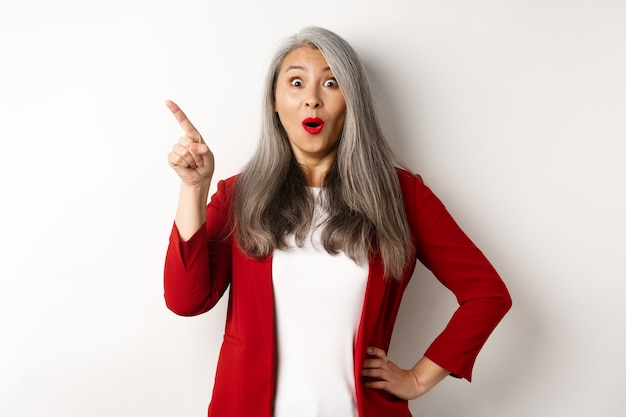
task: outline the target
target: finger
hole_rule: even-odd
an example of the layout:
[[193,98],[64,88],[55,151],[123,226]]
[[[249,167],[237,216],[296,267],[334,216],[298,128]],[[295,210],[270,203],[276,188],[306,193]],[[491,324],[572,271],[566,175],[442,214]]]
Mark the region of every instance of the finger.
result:
[[199,155],[204,155],[208,153],[209,152],[209,148],[206,144],[202,143],[192,143],[188,146],[192,153]]
[[177,104],[170,100],[166,100],[166,104],[169,109],[175,117],[179,124],[182,128],[187,136],[191,137],[195,142],[201,142],[202,140],[201,135]]
[[386,362],[381,359],[378,358],[374,359],[368,359],[364,361],[363,369],[364,368],[369,368],[367,369],[376,368],[381,368],[386,367]]
[[375,368],[377,369],[363,369],[361,372],[361,376],[379,379],[380,380],[387,380],[389,379],[386,371],[383,370],[379,368]]
[[168,162],[169,166],[175,169],[181,168],[185,169],[189,169],[189,165],[187,161],[179,155],[172,152],[168,155]]
[[209,147],[203,142],[199,142],[195,141],[191,136],[185,135],[180,138],[178,143],[183,146],[189,149],[190,151],[199,155],[203,155],[209,153]]
[[367,350],[367,354],[373,356],[377,357],[386,361],[386,354],[384,350],[376,347],[368,347]]
[[185,147],[179,144],[175,144],[173,148],[168,159],[169,159],[170,165],[179,167],[188,168],[197,168],[197,162],[192,153]]
[[180,168],[187,169],[192,168],[191,163],[183,157],[173,152],[171,152],[168,156],[168,163],[173,169]]
[[368,388],[376,389],[387,390],[389,385],[387,381],[368,381],[370,382],[365,382],[364,385]]
[[[207,152],[198,153],[196,150],[198,143],[189,143],[189,138],[185,136],[175,147],[182,156],[183,154],[187,160],[190,156],[193,160],[195,165],[199,167],[203,166],[204,164],[203,154]],[[208,149],[205,144],[206,149]]]
[[210,150],[208,146],[204,143],[198,143],[193,141],[193,139],[186,135],[179,139],[178,144],[182,146],[188,150],[198,166],[204,166],[204,159],[205,155],[209,154]]

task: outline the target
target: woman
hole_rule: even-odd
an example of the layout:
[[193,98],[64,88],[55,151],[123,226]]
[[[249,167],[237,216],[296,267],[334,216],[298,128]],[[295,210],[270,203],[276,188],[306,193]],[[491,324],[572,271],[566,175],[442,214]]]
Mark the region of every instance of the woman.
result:
[[[408,401],[424,394],[449,374],[470,380],[472,368],[479,350],[512,303],[506,288],[489,262],[463,232],[420,178],[399,167],[381,132],[373,105],[367,77],[355,51],[338,35],[320,28],[306,28],[288,40],[273,59],[267,78],[263,124],[259,147],[240,175],[218,183],[218,190],[205,208],[213,172],[213,155],[196,129],[174,102],[166,103],[186,133],[168,156],[168,162],[181,178],[180,198],[165,264],[165,296],[168,307],[179,315],[196,315],[210,310],[230,287],[225,333],[217,368],[209,416],[410,416]],[[459,307],[449,323],[411,370],[399,369],[386,355],[402,295],[418,258],[458,299]]]

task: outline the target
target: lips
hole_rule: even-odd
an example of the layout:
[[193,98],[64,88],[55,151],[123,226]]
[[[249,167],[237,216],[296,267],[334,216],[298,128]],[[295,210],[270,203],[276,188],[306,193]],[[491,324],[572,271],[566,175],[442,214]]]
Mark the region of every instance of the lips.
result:
[[320,133],[324,126],[324,123],[322,119],[318,118],[306,118],[302,123],[303,128],[310,134],[313,135]]

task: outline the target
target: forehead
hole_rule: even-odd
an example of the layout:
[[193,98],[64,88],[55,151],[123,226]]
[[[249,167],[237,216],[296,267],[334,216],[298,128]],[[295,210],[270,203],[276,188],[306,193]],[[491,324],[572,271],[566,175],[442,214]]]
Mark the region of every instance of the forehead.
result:
[[325,70],[330,71],[327,61],[319,49],[311,46],[300,46],[289,52],[283,60],[280,70],[281,73],[291,69],[310,70]]

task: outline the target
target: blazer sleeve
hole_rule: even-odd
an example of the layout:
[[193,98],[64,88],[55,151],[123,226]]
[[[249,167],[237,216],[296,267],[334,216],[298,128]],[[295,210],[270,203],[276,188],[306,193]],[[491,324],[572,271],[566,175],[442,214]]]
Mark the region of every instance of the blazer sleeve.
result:
[[436,277],[442,284],[453,292],[459,305],[446,327],[425,352],[425,356],[449,371],[454,376],[461,377],[471,381],[472,371],[477,355],[491,333],[512,305],[511,297],[505,285],[494,268],[484,255],[460,228],[442,203],[424,183],[418,175],[414,183],[414,194],[412,198],[410,221],[415,229],[417,257]]
[[187,242],[181,239],[175,223],[173,226],[166,255],[164,271],[164,296],[167,307],[176,314],[190,316],[201,314],[211,309],[220,299],[228,287],[231,277],[231,259],[232,259],[229,216],[230,194],[224,181],[220,181],[216,192],[212,197],[206,209],[206,222]]

